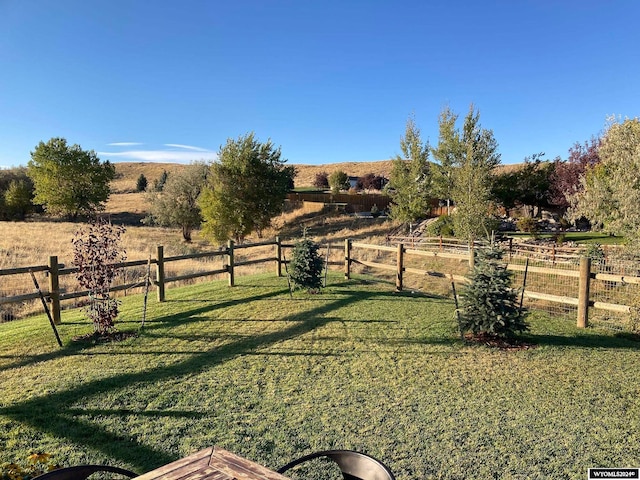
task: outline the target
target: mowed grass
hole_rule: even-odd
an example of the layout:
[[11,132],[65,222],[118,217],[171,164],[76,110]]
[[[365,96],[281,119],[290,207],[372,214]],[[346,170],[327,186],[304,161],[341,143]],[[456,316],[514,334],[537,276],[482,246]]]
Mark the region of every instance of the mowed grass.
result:
[[[97,345],[70,341],[72,337],[92,331],[81,312],[64,312],[60,330],[65,346],[58,348],[45,316],[0,324],[0,463],[25,459],[31,451],[50,452],[58,464],[109,463],[144,472],[210,445],[218,445],[273,468],[303,454],[329,448],[357,449],[383,459],[400,479],[586,478],[587,467],[640,466],[640,344],[605,331],[576,329],[570,322],[533,314],[527,340],[539,344],[536,349],[508,352],[460,342],[451,301],[412,293],[394,293],[392,285],[361,277],[346,282],[339,274],[329,274],[329,285],[320,296],[298,292],[290,299],[286,279],[268,275],[239,277],[235,288],[218,281],[168,290],[167,303],[150,302],[147,324],[141,335],[121,342]],[[120,330],[138,330],[141,297],[125,297]],[[307,480],[324,478],[309,472]]]

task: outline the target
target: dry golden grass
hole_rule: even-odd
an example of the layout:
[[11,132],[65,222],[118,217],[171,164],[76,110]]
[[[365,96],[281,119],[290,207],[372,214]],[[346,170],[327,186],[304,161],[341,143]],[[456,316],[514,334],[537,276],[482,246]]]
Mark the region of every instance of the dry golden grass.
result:
[[[296,187],[312,187],[317,173],[326,172],[330,174],[336,171],[341,170],[351,176],[362,176],[368,173],[372,173],[388,177],[391,170],[392,160],[387,161],[365,162],[352,162],[318,165],[293,164],[297,171],[294,181]],[[137,180],[140,174],[144,174],[150,185],[162,175],[163,171],[170,173],[184,169],[186,165],[170,163],[130,162],[115,163],[116,171],[116,178],[111,185],[111,192],[116,193],[128,193],[135,192]]]
[[136,192],[137,180],[141,174],[144,174],[148,181],[148,185],[152,186],[154,181],[160,178],[165,170],[169,174],[184,168],[185,166],[181,164],[171,163],[137,162],[123,162],[114,164],[116,168],[116,178],[111,184],[111,191],[114,193],[129,193]]
[[[389,178],[392,167],[392,160],[368,162],[348,162],[316,165],[292,164],[297,172],[294,181],[296,187],[312,187],[317,173],[325,172],[329,175],[336,171],[343,171],[349,175],[359,177],[371,173]],[[151,186],[154,180],[159,179],[164,170],[169,173],[178,171],[186,165],[171,163],[129,162],[115,163],[117,177],[111,184],[112,193],[135,193],[137,180],[140,174],[144,174]],[[521,168],[523,164],[510,164],[508,165],[500,165],[496,171],[500,173],[513,171]]]
[[[326,245],[331,244],[330,261],[339,264],[343,261],[344,240],[348,238],[376,242],[385,236],[392,224],[382,219],[370,219],[356,218],[346,215],[308,213],[300,208],[283,214],[273,220],[273,227],[264,232],[263,238],[249,237],[246,243],[251,243],[271,239],[278,235],[286,242],[292,242],[306,235],[322,244],[323,257],[326,253]],[[0,269],[48,265],[49,256],[58,256],[58,262],[68,267],[72,266],[73,258],[72,238],[83,225],[79,223],[48,221],[30,221],[26,222],[0,222]],[[156,257],[157,245],[163,245],[165,257],[218,250],[220,246],[202,237],[199,231],[194,232],[193,242],[187,244],[183,240],[179,229],[139,226],[128,226],[122,240],[122,246],[127,255],[127,260],[143,260]],[[221,269],[225,260],[222,256],[206,259],[195,259],[166,263],[166,277]],[[0,276],[0,298],[34,292],[34,286],[29,274]],[[114,194],[107,208],[108,212],[120,219],[123,211],[134,212],[144,212],[145,205],[142,201],[142,194]],[[26,302],[22,304],[9,304],[0,306],[0,321],[25,315],[42,309],[38,302]],[[250,249],[241,249],[236,252],[236,261],[275,257],[275,246],[264,246]],[[128,283],[144,278],[146,267],[135,267],[126,270],[121,282]],[[240,267],[238,274],[245,275],[276,268],[269,264],[258,264],[251,266]],[[68,292],[76,291],[80,289],[72,275],[61,277],[61,290]],[[43,289],[47,290],[47,277],[39,272],[38,280]]]
[[350,162],[319,165],[295,165],[297,172],[294,182],[296,187],[306,187],[313,186],[316,175],[325,171],[328,175],[337,171],[342,171],[351,176],[360,177],[370,173],[388,178],[392,167],[392,160],[369,162]]
[[130,213],[139,214],[145,214],[149,212],[149,205],[146,200],[145,193],[112,193],[106,205],[105,213],[114,214]]

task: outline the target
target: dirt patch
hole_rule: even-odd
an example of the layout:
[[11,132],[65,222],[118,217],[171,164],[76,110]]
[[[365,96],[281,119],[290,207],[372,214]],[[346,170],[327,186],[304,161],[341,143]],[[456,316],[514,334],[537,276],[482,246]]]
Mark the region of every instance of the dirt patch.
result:
[[73,342],[85,343],[94,344],[92,345],[123,341],[129,338],[134,338],[138,337],[138,332],[126,332],[115,331],[105,334],[101,334],[94,332],[87,334],[74,337],[72,339]]
[[479,334],[466,334],[464,338],[466,342],[473,343],[482,344],[489,347],[507,351],[529,350],[537,347],[536,344],[526,342],[516,338],[509,338],[487,333],[481,333]]

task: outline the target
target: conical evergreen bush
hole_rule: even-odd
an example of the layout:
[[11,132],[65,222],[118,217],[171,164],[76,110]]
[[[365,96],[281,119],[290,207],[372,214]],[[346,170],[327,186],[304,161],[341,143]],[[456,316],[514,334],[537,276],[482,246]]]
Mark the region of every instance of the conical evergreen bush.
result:
[[517,290],[511,288],[512,276],[502,261],[503,251],[497,247],[492,247],[478,251],[469,284],[463,288],[461,301],[459,318],[461,331],[476,334],[486,333],[504,337],[512,337],[515,333],[529,330],[526,321],[526,312],[520,312]]
[[309,291],[318,291],[322,286],[322,274],[324,263],[319,253],[319,245],[308,239],[303,239],[295,244],[293,250],[290,270],[289,274],[295,288],[305,289]]

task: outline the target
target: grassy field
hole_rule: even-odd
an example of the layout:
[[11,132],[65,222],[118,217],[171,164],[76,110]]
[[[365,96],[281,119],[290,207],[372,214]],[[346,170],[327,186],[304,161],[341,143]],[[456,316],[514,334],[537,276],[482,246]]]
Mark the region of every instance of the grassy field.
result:
[[[531,350],[503,351],[462,343],[457,336],[452,302],[411,293],[394,293],[392,286],[362,277],[349,281],[330,274],[328,287],[320,296],[297,293],[289,299],[286,279],[267,276],[240,277],[234,289],[219,281],[169,290],[166,304],[151,302],[147,326],[138,337],[110,344],[73,343],[72,338],[92,330],[80,312],[65,312],[60,330],[65,345],[59,349],[46,319],[42,316],[0,324],[0,462],[23,461],[31,451],[53,453],[55,462],[65,465],[101,461],[144,472],[214,443],[274,468],[306,452],[329,448],[351,448],[367,452],[387,462],[401,480],[491,478],[585,478],[587,467],[640,466],[640,344],[609,332],[574,329],[573,323],[535,314],[530,320],[532,327],[526,339],[539,345]],[[120,330],[136,331],[139,326],[140,297],[125,297]],[[308,473],[306,480],[322,478]]]

